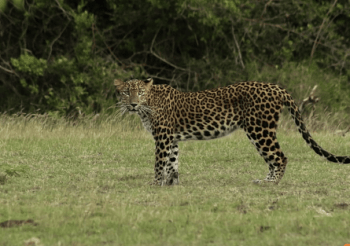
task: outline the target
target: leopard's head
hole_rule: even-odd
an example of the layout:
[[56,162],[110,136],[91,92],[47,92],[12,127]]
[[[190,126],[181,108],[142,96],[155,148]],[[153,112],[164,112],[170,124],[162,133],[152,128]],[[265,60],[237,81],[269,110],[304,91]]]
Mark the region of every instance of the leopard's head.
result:
[[122,114],[128,111],[131,113],[149,113],[152,111],[147,103],[147,96],[152,86],[153,82],[153,78],[149,78],[144,81],[136,79],[129,80],[125,82],[118,79],[114,80],[114,84],[116,87],[116,89],[120,96],[120,102],[119,102],[121,109]]

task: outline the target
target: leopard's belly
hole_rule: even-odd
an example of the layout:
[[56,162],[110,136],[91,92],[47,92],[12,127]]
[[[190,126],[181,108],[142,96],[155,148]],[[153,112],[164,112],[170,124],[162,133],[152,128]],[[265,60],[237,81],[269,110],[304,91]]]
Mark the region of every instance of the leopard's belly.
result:
[[240,128],[240,126],[236,124],[226,125],[227,124],[219,125],[215,125],[216,126],[210,125],[205,126],[201,129],[195,126],[182,127],[178,127],[176,132],[175,133],[175,137],[178,141],[197,140],[209,140],[218,138],[223,137],[228,135],[234,131]]

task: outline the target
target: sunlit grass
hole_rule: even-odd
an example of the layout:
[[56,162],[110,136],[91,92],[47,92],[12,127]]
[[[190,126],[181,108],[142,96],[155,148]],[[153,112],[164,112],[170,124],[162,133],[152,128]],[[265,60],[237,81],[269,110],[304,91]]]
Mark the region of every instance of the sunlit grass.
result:
[[[282,119],[281,129],[277,135],[281,146],[289,161],[286,173],[279,185],[254,185],[251,180],[264,178],[268,171],[267,166],[242,131],[237,131],[228,137],[217,140],[180,143],[180,185],[173,187],[156,187],[148,185],[153,180],[154,144],[151,136],[142,129],[138,119],[130,116],[123,119],[117,115],[112,116],[88,117],[69,121],[41,116],[4,116],[0,117],[0,173],[5,179],[0,186],[0,221],[33,219],[38,225],[29,224],[11,228],[0,228],[0,245],[23,245],[26,240],[34,237],[39,239],[43,245],[343,245],[350,242],[350,165],[339,165],[328,162],[315,154],[305,143],[294,127],[284,122],[291,119]],[[311,133],[320,145],[334,154],[350,155],[350,134],[342,136],[324,130]]]

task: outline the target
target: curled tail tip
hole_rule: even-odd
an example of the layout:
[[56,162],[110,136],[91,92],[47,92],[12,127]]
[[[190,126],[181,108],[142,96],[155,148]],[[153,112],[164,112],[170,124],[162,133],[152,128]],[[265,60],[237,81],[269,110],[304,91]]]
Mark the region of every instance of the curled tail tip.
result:
[[344,157],[344,160],[341,162],[339,163],[344,164],[350,164],[350,157]]
[[334,162],[341,164],[350,164],[350,156],[336,156],[332,155],[325,158],[329,161]]
[[319,155],[327,159],[328,161],[341,164],[350,164],[350,156],[337,156],[325,150],[321,147],[313,140],[311,136],[308,132],[306,133],[303,132],[302,134],[304,139],[315,152]]

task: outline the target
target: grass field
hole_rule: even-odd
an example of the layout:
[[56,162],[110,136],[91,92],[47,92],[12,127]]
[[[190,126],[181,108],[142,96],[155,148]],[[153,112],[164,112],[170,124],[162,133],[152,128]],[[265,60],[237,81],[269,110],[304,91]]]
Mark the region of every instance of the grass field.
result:
[[[281,245],[343,245],[350,242],[350,165],[339,165],[328,162],[314,153],[305,143],[294,127],[285,127],[277,133],[282,149],[289,159],[286,173],[279,185],[255,185],[250,181],[266,177],[268,168],[242,131],[237,131],[228,137],[217,140],[180,143],[180,185],[173,187],[157,187],[148,185],[153,180],[154,148],[152,138],[131,119],[119,120],[87,120],[77,124],[63,120],[48,120],[44,118],[20,116],[16,117],[1,116],[0,121],[0,222],[11,220],[32,220],[34,222],[8,228],[0,228],[0,246],[25,245]],[[336,135],[333,131],[311,132],[316,141],[327,150],[338,155],[350,155],[350,133],[345,136]]]

